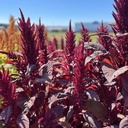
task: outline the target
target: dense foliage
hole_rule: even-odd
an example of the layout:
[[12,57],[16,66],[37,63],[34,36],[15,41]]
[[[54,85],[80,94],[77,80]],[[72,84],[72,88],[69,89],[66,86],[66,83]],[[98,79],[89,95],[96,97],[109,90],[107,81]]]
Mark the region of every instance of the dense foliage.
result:
[[[70,21],[68,30],[65,35],[65,39],[62,39],[59,46],[56,37],[52,41],[47,38],[46,29],[44,25],[42,25],[40,20],[38,25],[31,24],[30,19],[25,20],[24,15],[20,9],[21,17],[18,21],[18,27],[20,32],[21,42],[21,48],[20,52],[11,51],[0,51],[2,54],[6,55],[8,59],[5,59],[2,63],[7,63],[15,67],[16,73],[11,73],[2,66],[0,72],[0,98],[1,96],[0,105],[0,127],[7,128],[124,128],[128,127],[128,51],[128,0],[115,0],[115,8],[118,13],[112,13],[116,22],[112,26],[114,36],[110,35],[106,25],[105,27],[102,21],[100,28],[99,27],[94,35],[90,35],[88,30],[81,24],[82,28],[80,32],[81,36],[81,39],[77,44],[75,40],[75,33],[72,29]],[[97,42],[91,42],[90,36],[97,35]]]

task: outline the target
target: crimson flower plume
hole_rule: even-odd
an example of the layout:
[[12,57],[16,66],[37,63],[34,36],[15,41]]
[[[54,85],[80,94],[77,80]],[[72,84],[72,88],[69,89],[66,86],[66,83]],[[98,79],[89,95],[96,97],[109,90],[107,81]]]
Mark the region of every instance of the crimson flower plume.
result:
[[74,54],[75,44],[75,34],[72,29],[71,26],[71,20],[69,23],[69,29],[66,33],[66,42],[65,51],[67,58],[67,59],[70,65],[71,61],[72,62]]
[[34,30],[35,32],[35,27],[33,23],[31,26],[30,18],[26,19],[28,20],[26,22],[23,14],[20,8],[21,18],[19,18],[19,21],[21,22],[18,23],[19,29],[21,33],[22,47],[22,53],[26,62],[26,63],[31,64],[36,64],[38,54],[38,50],[36,46],[35,35]]

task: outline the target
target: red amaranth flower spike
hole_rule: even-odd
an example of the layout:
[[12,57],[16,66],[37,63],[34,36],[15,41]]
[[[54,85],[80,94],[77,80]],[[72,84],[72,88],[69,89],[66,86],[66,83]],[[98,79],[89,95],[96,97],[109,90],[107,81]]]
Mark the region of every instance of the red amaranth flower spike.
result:
[[11,82],[12,79],[10,73],[9,75],[9,71],[5,71],[5,70],[3,67],[2,70],[0,72],[0,94],[3,98],[3,105],[12,105],[13,104],[16,97],[14,96],[16,96],[15,93],[16,89],[16,85]]
[[126,0],[113,0],[115,1],[115,5],[113,5],[117,13],[115,13],[113,12],[112,14],[115,20],[115,24],[116,25],[112,26],[113,31],[114,29],[115,37],[114,42],[115,42],[120,52],[120,55],[118,56],[121,56],[122,62],[124,64],[119,63],[118,66],[121,67],[128,64],[127,59],[128,61],[128,33],[127,35],[128,31],[128,1]]
[[81,92],[82,94],[84,90],[83,87],[84,87],[83,82],[84,76],[85,72],[84,74],[85,70],[85,66],[83,65],[85,65],[85,61],[84,48],[84,43],[82,44],[81,45],[76,47],[74,54],[74,63],[75,61],[74,74],[75,74],[74,77],[74,84],[73,84],[75,88],[76,93],[77,93],[79,96]]
[[22,47],[22,53],[24,58],[26,62],[26,63],[31,64],[36,64],[38,54],[38,50],[36,46],[35,35],[34,31],[35,27],[33,23],[31,26],[30,18],[26,19],[28,20],[26,22],[23,14],[20,8],[21,18],[19,18],[19,21],[21,22],[18,23],[19,29],[21,33]]
[[105,35],[109,35],[108,29],[107,26],[105,27],[102,21],[101,24],[99,28],[97,28],[97,33],[104,33],[102,34],[97,35],[99,36],[98,39],[97,39],[100,44],[103,45],[104,49],[105,48],[108,52],[109,50],[112,46],[111,42],[112,43],[111,37],[110,39],[108,36]]
[[70,64],[73,60],[74,53],[75,45],[75,34],[72,29],[71,25],[71,21],[70,19],[69,25],[69,29],[66,33],[66,40],[65,53],[67,57],[67,59],[69,63]]
[[40,53],[39,51],[39,56],[41,63],[45,64],[45,62],[46,64],[48,60],[47,56],[47,52],[46,39],[46,32],[45,34],[46,30],[46,29],[44,25],[41,25],[41,20],[39,20],[39,25],[36,25],[36,39],[37,43],[36,47],[38,47],[35,49],[39,49]]
[[47,48],[48,54],[54,52],[55,51],[55,47],[52,41],[50,40],[49,39]]
[[55,38],[54,36],[52,41],[54,45],[56,50],[58,49],[58,41],[56,37]]
[[64,39],[62,36],[60,41],[61,43],[61,49],[64,50],[64,42],[65,44]]
[[114,28],[117,32],[122,33],[128,32],[128,1],[126,0],[113,0],[115,1],[115,5],[113,5],[117,13],[115,13],[113,12],[112,14],[116,22],[115,26],[114,27]]
[[89,33],[88,29],[84,27],[83,23],[81,23],[82,29],[80,31],[81,37],[82,35],[82,40],[83,42],[87,42],[91,41],[90,36],[89,38]]

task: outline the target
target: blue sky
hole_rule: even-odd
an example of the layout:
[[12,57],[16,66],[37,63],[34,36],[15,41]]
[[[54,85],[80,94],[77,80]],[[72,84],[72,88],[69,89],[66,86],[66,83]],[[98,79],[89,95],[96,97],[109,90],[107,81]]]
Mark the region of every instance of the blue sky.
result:
[[20,13],[19,9],[20,7],[26,19],[29,17],[30,17],[31,21],[31,23],[36,23],[37,25],[40,17],[42,22],[45,25],[68,25],[71,18],[72,24],[73,24],[76,22],[90,22],[97,21],[102,22],[100,21],[106,22],[110,22],[114,20],[113,16],[112,15],[112,11],[116,12],[113,6],[114,2],[114,0],[1,0],[0,3],[0,23],[8,23],[9,21],[9,17],[10,15],[14,16],[15,19],[19,19],[17,18],[20,17]]

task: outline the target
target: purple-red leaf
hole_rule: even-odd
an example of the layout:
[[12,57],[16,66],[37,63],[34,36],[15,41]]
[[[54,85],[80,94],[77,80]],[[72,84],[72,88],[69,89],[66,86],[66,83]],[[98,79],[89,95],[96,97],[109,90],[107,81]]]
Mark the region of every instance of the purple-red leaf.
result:
[[27,70],[25,74],[27,76],[25,77],[30,76],[34,69],[36,65],[34,64],[28,64],[27,66]]
[[99,101],[96,101],[89,99],[86,101],[86,106],[89,111],[96,117],[101,121],[106,122],[108,121],[108,117],[106,116],[108,116],[108,112],[106,106],[104,104]]
[[121,120],[119,126],[119,128],[127,128],[128,126],[128,117],[127,116]]
[[124,66],[115,71],[111,77],[110,81],[112,81],[118,77],[120,75],[121,75],[127,71],[128,71],[128,66]]
[[119,126],[117,125],[109,125],[111,126],[102,127],[105,128],[119,128]]
[[100,124],[99,123],[96,119],[91,113],[87,112],[85,113],[83,113],[83,117],[86,122],[83,124],[83,128],[89,127],[90,126],[92,128],[101,128]]
[[94,51],[91,55],[87,56],[85,60],[85,65],[91,61],[91,60],[96,58],[97,57],[108,54],[107,52],[105,53],[104,53],[101,51]]
[[57,105],[57,104],[62,102],[62,101],[66,99],[67,98],[57,98],[57,96],[53,95],[52,95],[49,100],[49,108],[53,108],[52,107]]
[[93,49],[95,51],[102,51],[103,53],[107,53],[106,49],[100,44],[95,42],[85,42],[84,44],[84,48],[87,49]]
[[16,120],[18,126],[20,127],[18,128],[29,128],[29,121],[28,117],[24,114],[20,114],[17,118],[17,122]]
[[59,105],[55,107],[50,110],[57,116],[55,117],[62,118],[64,116],[64,112],[67,107],[63,105]]
[[66,116],[66,120],[68,121],[72,118],[74,110],[74,106],[69,106],[69,109]]
[[23,110],[22,113],[26,114],[30,111],[29,110],[33,105],[35,101],[36,97],[37,96],[34,96],[30,98],[29,99],[25,97],[19,97],[17,101],[17,105]]
[[23,108],[23,113],[27,114],[29,111],[29,110],[33,105],[35,101],[36,97],[37,96],[34,96],[32,97],[27,101],[24,103]]
[[86,90],[85,92],[89,99],[91,99],[95,101],[100,101],[100,97],[98,96],[97,92],[91,89]]
[[3,110],[0,114],[0,120],[4,120],[6,125],[7,121],[8,123],[9,118],[12,113],[12,106],[8,106],[4,109]]
[[102,67],[102,71],[104,75],[104,76],[110,84],[111,82],[111,78],[114,72],[116,71],[115,68],[106,62],[101,62],[101,67],[102,65],[101,69]]

